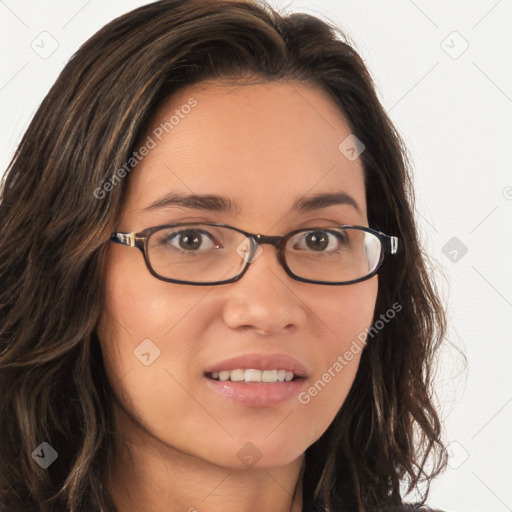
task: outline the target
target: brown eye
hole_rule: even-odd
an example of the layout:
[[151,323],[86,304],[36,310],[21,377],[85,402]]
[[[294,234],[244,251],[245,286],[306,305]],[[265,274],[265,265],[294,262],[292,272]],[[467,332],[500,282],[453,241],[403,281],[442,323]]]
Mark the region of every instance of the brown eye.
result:
[[335,231],[316,230],[298,234],[299,240],[293,247],[293,249],[302,250],[306,250],[319,253],[326,252],[336,252],[344,241],[344,235]]
[[215,243],[211,234],[206,231],[197,229],[188,229],[175,232],[164,233],[159,241],[159,245],[166,245],[180,250],[193,252],[207,250],[220,247]]
[[306,236],[306,245],[313,250],[324,250],[329,244],[328,236],[325,233],[318,231],[310,233]]

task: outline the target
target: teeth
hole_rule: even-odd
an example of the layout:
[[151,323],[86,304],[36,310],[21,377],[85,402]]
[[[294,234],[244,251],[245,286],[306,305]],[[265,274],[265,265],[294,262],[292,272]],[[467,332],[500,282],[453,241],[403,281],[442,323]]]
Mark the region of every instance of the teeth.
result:
[[262,372],[261,382],[276,382],[277,380],[277,370],[266,370]]
[[259,383],[261,382],[265,383],[288,382],[294,378],[294,373],[283,369],[277,370],[239,369],[228,371],[212,372],[211,377],[216,380],[223,381],[230,380],[234,382],[240,382],[244,381],[248,383],[255,382]]
[[235,369],[237,370],[232,370],[230,373],[230,379],[233,381],[244,381],[245,379],[245,371],[241,369]]
[[249,370],[245,370],[245,382],[261,382],[262,372],[261,370],[251,369],[247,369]]

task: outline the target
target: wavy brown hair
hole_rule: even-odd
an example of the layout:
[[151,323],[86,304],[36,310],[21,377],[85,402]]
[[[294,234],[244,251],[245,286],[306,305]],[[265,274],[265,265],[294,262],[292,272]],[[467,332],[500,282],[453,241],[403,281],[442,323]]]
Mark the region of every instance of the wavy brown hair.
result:
[[[146,5],[112,21],[87,41],[70,59],[30,123],[3,179],[0,206],[0,511],[88,512],[116,510],[102,479],[112,461],[113,444],[112,392],[105,375],[96,329],[103,308],[107,247],[119,217],[127,177],[100,200],[93,193],[127,161],[148,129],[150,118],[162,101],[178,89],[210,78],[241,82],[249,76],[265,81],[288,80],[305,83],[327,91],[367,149],[362,153],[370,227],[399,236],[402,250],[380,271],[375,320],[397,301],[403,308],[368,344],[349,395],[329,428],[306,452],[303,474],[304,510],[357,511],[390,510],[402,503],[404,481],[408,490],[423,489],[444,468],[446,456],[431,386],[434,356],[445,332],[445,316],[420,245],[413,215],[413,190],[404,146],[377,97],[371,77],[360,57],[337,27],[307,14],[281,14],[262,1],[165,0]],[[31,458],[32,451],[45,440],[58,451],[59,460],[44,471]]]

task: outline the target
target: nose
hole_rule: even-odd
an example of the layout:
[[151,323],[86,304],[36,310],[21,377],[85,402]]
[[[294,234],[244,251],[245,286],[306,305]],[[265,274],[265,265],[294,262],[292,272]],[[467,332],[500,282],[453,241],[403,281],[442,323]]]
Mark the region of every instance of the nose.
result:
[[240,280],[230,284],[229,296],[224,309],[224,321],[231,329],[251,329],[261,335],[267,336],[285,331],[292,331],[304,325],[306,318],[305,307],[294,289],[303,284],[288,276],[278,260],[276,247],[266,244],[260,246],[261,250]]

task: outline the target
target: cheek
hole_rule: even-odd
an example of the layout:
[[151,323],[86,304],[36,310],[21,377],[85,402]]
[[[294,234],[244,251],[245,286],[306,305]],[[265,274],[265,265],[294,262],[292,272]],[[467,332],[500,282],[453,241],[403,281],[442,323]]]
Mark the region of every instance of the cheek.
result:
[[365,344],[366,332],[372,325],[378,288],[378,278],[373,278],[367,281],[341,289],[317,302],[323,306],[316,310],[319,317],[325,325],[324,334],[318,341],[318,364],[314,371],[315,375],[304,392],[299,395],[298,400],[311,416],[318,418],[316,435],[320,435],[329,425],[343,404],[354,381]]
[[371,279],[363,282],[341,288],[335,296],[332,295],[323,300],[325,315],[321,318],[324,318],[326,323],[329,328],[330,340],[338,348],[342,347],[348,338],[356,337],[361,331],[370,326],[373,320],[378,289],[378,277],[376,276]]
[[138,250],[114,247],[111,251],[105,284],[105,309],[100,325],[100,339],[103,333],[106,340],[112,338],[113,332],[118,332],[123,339],[130,339],[132,343],[138,343],[147,338],[161,339],[178,325],[198,303],[198,294],[196,290],[188,289],[179,285],[171,285],[152,276],[147,269],[142,255]]
[[149,388],[156,390],[162,386],[162,374],[165,368],[189,368],[184,362],[190,359],[193,348],[189,338],[202,329],[200,319],[191,314],[199,301],[197,290],[187,290],[156,279],[147,271],[141,253],[132,249],[127,249],[128,253],[120,257],[117,251],[112,252],[105,282],[105,306],[98,330],[105,365],[112,384],[131,381],[136,383],[136,392],[143,392]]
[[[205,330],[206,317],[196,314],[200,309],[200,299],[208,291],[172,286],[151,276],[145,269],[141,254],[134,251],[135,259],[131,253],[119,258],[112,256],[105,283],[105,307],[98,329],[98,333],[107,377],[118,401],[136,423],[152,431],[156,429],[159,437],[165,438],[164,432],[169,425],[180,425],[186,418],[205,418],[204,411],[190,397],[196,392],[192,385],[201,333]],[[131,428],[132,422],[123,415],[123,429]],[[185,446],[189,430],[183,429],[184,439],[181,444]]]

